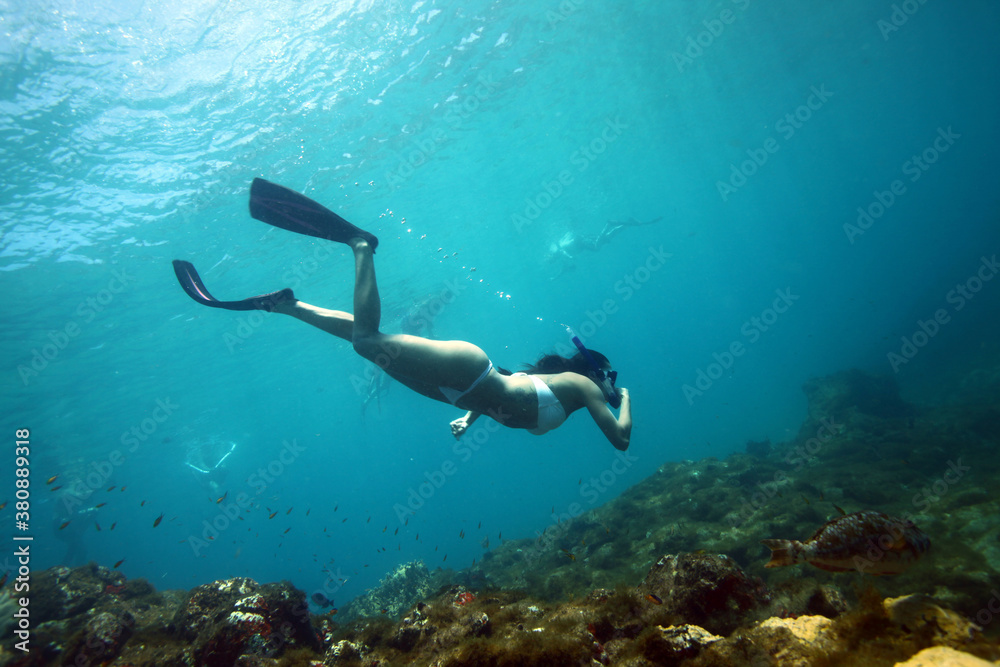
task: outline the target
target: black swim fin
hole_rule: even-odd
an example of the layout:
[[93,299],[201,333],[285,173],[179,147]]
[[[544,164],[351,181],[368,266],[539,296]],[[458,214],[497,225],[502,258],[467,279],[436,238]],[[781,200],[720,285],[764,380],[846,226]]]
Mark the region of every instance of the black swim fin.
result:
[[217,301],[209,292],[192,264],[182,260],[174,260],[173,265],[175,273],[182,288],[195,301],[206,306],[236,311],[261,310],[269,312],[273,311],[276,304],[284,301],[295,300],[292,290],[288,288],[275,292],[238,301]]
[[302,194],[260,178],[255,178],[251,186],[250,205],[250,213],[252,217],[262,222],[294,232],[336,242],[347,243],[350,238],[356,237],[365,238],[374,253],[379,241],[373,234],[360,229],[330,210]]

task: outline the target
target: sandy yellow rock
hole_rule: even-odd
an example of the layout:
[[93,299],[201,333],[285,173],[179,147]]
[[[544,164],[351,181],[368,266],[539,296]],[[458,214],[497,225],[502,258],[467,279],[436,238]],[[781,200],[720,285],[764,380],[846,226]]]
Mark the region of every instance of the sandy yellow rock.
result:
[[959,644],[969,640],[979,628],[955,612],[943,607],[929,596],[916,594],[883,600],[883,605],[890,619],[895,623],[912,632],[930,626],[938,640],[943,643],[952,643]]
[[932,647],[923,650],[904,662],[896,663],[896,667],[994,667],[1000,663],[986,661],[970,654],[945,647]]

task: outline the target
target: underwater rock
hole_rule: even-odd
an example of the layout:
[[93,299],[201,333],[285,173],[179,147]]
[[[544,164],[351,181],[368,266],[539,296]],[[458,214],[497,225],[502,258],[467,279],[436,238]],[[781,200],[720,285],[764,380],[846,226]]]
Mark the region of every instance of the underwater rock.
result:
[[829,618],[835,618],[847,611],[848,606],[842,594],[836,589],[830,586],[820,585],[813,593],[806,602],[805,611],[810,615],[814,615],[823,616]]
[[748,455],[761,459],[766,458],[773,448],[768,437],[763,440],[759,441],[748,440],[745,445],[745,450]]
[[491,633],[492,627],[491,621],[486,613],[481,613],[471,617],[469,625],[469,635],[478,637],[487,636]]
[[430,596],[443,582],[440,577],[434,577],[420,560],[402,564],[384,577],[378,586],[341,607],[339,614],[341,619],[351,619],[359,617],[375,617],[384,615],[397,618],[418,601]]
[[987,661],[972,655],[946,647],[931,647],[923,650],[904,662],[897,663],[895,667],[994,667],[1000,663]]
[[857,369],[852,369],[823,377],[810,379],[804,383],[803,388],[807,398],[809,417],[816,422],[825,419],[836,421],[843,421],[849,411],[855,410],[863,414],[882,419],[892,419],[910,416],[914,409],[900,397],[898,386],[893,378],[882,376],[874,376]]
[[95,607],[105,594],[119,589],[125,583],[125,576],[121,573],[93,563],[72,569],[62,566],[54,567],[35,574],[31,584],[32,617],[37,623],[68,618],[85,612]]
[[64,664],[103,664],[117,657],[133,633],[136,619],[128,612],[102,612],[95,615],[88,620],[84,629],[77,637],[75,643],[67,648]]
[[659,665],[678,665],[683,661],[696,656],[707,646],[723,638],[712,634],[699,626],[691,625],[680,625],[682,626],[657,627],[658,633],[647,638],[642,649],[643,656]]
[[686,622],[701,626],[714,633],[726,635],[752,618],[751,612],[770,603],[770,594],[761,580],[748,577],[731,558],[723,555],[685,553],[664,556],[650,569],[638,590],[640,594],[658,596],[665,610],[676,614]]
[[[805,667],[816,663],[823,656],[828,655],[838,647],[831,628],[834,622],[822,616],[803,616],[796,618],[770,618],[725,640],[711,643],[700,655],[696,664],[715,665],[719,664],[730,665],[766,664],[781,667]],[[836,661],[829,664],[841,664]]]
[[333,645],[326,654],[325,664],[330,666],[355,662],[361,659],[363,646],[362,644],[357,643],[346,640],[341,640]]
[[910,632],[929,633],[937,643],[952,645],[960,645],[971,640],[979,630],[977,626],[955,612],[943,607],[931,596],[916,594],[883,600],[883,604],[890,620]]
[[304,592],[296,589],[286,582],[261,585],[249,578],[235,578],[194,588],[185,604],[175,615],[173,624],[180,636],[192,643],[194,659],[200,664],[234,664],[243,655],[268,657],[281,654],[288,648],[308,647],[319,650],[319,642],[311,626]]

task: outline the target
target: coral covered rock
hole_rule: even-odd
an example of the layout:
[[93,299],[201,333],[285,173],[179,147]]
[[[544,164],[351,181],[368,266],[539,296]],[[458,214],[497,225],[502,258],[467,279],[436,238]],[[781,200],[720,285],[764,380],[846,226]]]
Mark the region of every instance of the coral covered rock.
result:
[[682,626],[656,627],[657,632],[646,639],[642,649],[643,656],[658,665],[679,665],[683,661],[698,655],[704,647],[722,639],[695,625],[680,625]]
[[638,589],[642,595],[653,595],[660,599],[665,610],[675,614],[687,622],[702,626],[714,633],[728,634],[737,627],[747,623],[752,611],[770,603],[769,593],[761,581],[747,576],[732,559],[724,555],[688,554],[663,556],[651,569]]
[[310,623],[305,594],[286,583],[260,585],[248,578],[236,578],[196,587],[187,601],[174,617],[174,625],[178,633],[192,643],[195,659],[202,664],[233,664],[242,655],[263,656],[281,655],[287,648],[309,647],[318,650],[319,643]]

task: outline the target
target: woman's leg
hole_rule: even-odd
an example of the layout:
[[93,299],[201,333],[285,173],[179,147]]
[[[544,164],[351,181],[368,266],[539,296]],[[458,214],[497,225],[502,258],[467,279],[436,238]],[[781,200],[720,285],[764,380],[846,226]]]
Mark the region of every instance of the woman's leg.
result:
[[378,365],[395,377],[400,376],[413,380],[412,385],[441,386],[464,390],[478,378],[490,361],[481,348],[463,341],[436,341],[405,334],[387,335],[379,331],[381,310],[372,250],[365,240],[357,238],[350,241],[355,257],[355,277],[353,343],[355,350],[362,356]]
[[489,359],[479,347],[463,341],[436,341],[405,334],[387,335],[379,331],[381,308],[373,261],[373,254],[367,242],[362,239],[352,239],[350,243],[355,255],[355,269],[354,314],[321,308],[299,301],[293,301],[277,304],[274,312],[287,314],[352,343],[357,352],[386,371],[393,377],[421,394],[441,400],[434,388],[444,386],[463,391],[476,380],[487,366]]
[[353,326],[354,318],[350,313],[325,309],[311,305],[301,301],[294,300],[279,303],[274,307],[273,312],[290,315],[302,321],[349,342],[353,341]]

